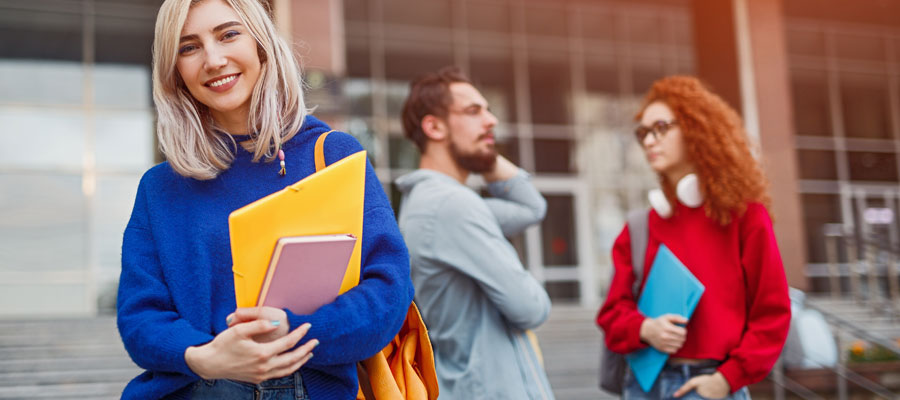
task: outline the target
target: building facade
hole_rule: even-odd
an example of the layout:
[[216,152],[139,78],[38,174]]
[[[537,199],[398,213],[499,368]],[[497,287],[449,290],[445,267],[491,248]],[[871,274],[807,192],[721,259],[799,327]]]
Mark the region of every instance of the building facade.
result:
[[[897,209],[900,170],[900,4],[882,0],[566,0],[269,0],[281,33],[292,41],[304,64],[310,104],[318,106],[314,114],[357,137],[368,150],[378,175],[396,207],[400,197],[390,182],[418,165],[416,148],[403,138],[399,114],[410,80],[422,72],[457,64],[474,79],[500,120],[496,133],[502,154],[534,174],[534,182],[548,200],[547,219],[513,240],[527,268],[544,284],[554,301],[596,306],[601,300],[611,271],[609,251],[629,209],[645,206],[645,193],[657,184],[631,134],[640,97],[654,80],[670,74],[697,74],[742,113],[771,181],[776,229],[791,285],[820,291],[828,259],[822,227],[834,222],[856,233],[859,217],[868,208]],[[97,313],[112,309],[122,236],[141,172],[162,159],[155,149],[149,63],[154,19],[160,0],[0,0],[0,99],[0,138],[9,145],[0,150],[0,316]],[[898,230],[895,217],[881,228]],[[837,254],[846,270],[847,252]]]

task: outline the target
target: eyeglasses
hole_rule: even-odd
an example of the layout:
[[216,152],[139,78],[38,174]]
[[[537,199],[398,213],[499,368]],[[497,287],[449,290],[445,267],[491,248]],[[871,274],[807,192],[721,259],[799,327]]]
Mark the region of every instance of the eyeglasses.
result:
[[652,133],[654,140],[658,140],[668,132],[673,127],[678,125],[677,121],[674,120],[670,121],[657,120],[649,127],[640,125],[636,128],[634,134],[639,143],[643,144],[644,141],[647,135]]

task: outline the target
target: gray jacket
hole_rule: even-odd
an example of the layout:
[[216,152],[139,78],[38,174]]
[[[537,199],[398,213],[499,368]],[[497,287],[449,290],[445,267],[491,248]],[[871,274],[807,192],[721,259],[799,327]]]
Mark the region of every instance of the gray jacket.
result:
[[418,170],[395,180],[403,195],[399,216],[399,225],[410,251],[412,278],[416,293],[416,300],[430,333],[442,399],[554,399],[547,378],[524,331],[539,326],[547,319],[550,309],[550,300],[545,290],[523,267],[514,248],[505,237],[519,233],[529,226],[542,220],[546,211],[546,202],[530,182],[524,170],[510,180],[489,184],[488,189],[494,198],[485,199],[447,175],[431,170]]

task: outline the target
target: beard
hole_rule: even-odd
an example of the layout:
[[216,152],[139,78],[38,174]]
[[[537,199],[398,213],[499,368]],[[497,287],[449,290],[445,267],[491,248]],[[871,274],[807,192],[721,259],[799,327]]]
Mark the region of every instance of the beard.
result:
[[491,171],[495,166],[498,154],[493,144],[485,151],[476,150],[472,152],[467,153],[461,150],[456,146],[455,142],[450,141],[450,149],[451,155],[456,162],[465,169],[474,173],[482,173]]

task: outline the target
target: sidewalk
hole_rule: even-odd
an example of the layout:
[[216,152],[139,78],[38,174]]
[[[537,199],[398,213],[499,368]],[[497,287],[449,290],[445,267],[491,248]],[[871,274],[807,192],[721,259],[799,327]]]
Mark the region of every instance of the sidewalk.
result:
[[[127,356],[116,330],[114,317],[102,316],[97,318],[36,320],[0,320],[0,399],[118,399],[126,383],[141,371]],[[540,340],[551,385],[558,400],[613,399],[598,389],[597,371],[599,366],[600,332],[593,325],[594,310],[588,310],[573,306],[554,306],[549,321],[535,331]]]

